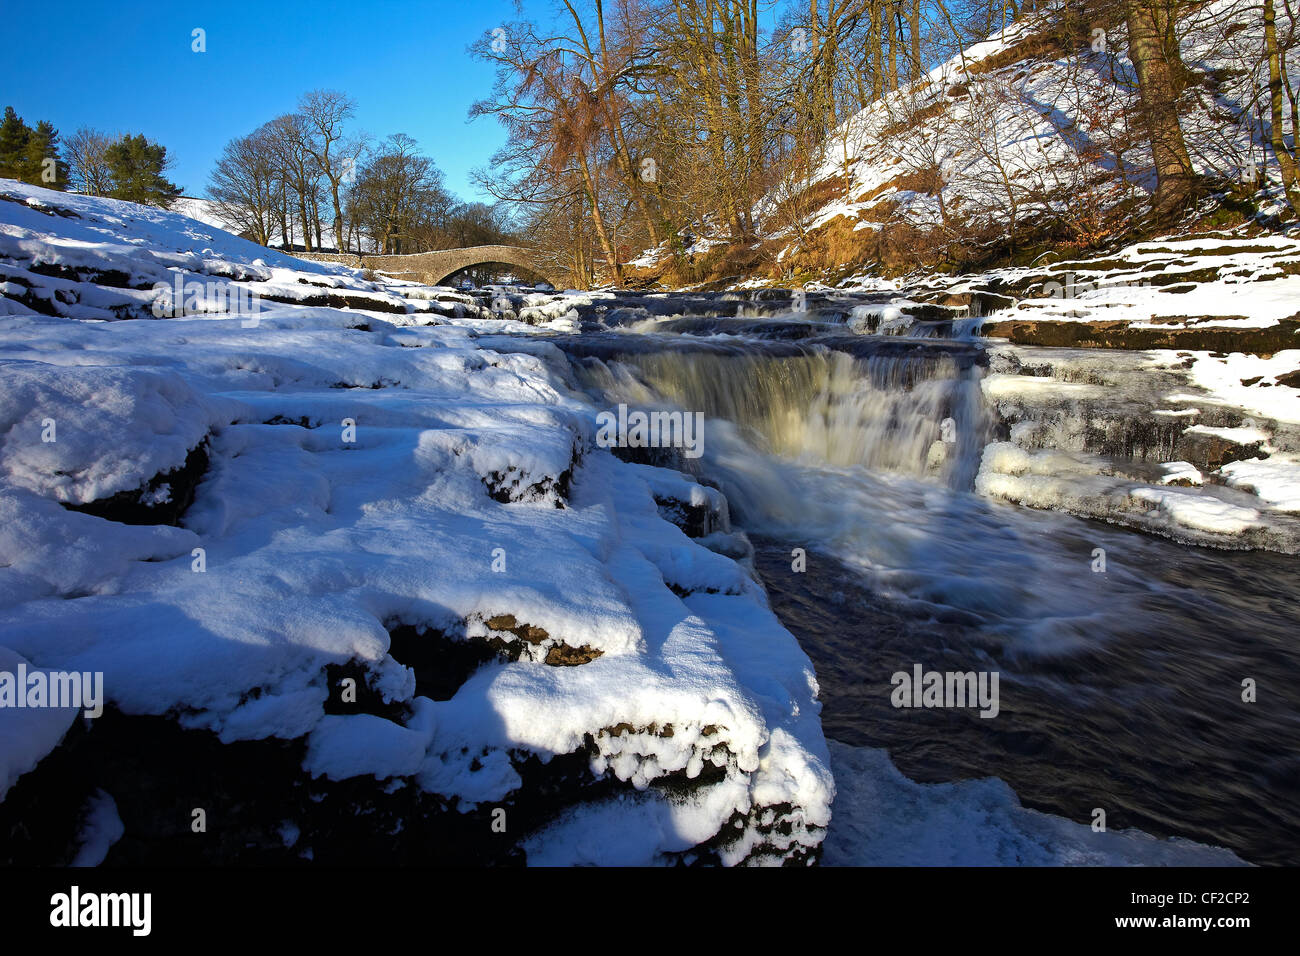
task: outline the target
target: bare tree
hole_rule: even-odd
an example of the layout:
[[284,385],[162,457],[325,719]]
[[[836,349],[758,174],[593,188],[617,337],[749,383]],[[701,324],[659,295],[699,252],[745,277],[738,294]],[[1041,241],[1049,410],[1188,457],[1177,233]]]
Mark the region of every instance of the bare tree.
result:
[[281,205],[281,186],[272,146],[273,134],[264,126],[250,135],[235,139],[226,144],[211,177],[208,193],[216,203],[224,218],[261,245],[269,244],[273,228],[279,216]]
[[320,172],[327,181],[334,214],[333,229],[337,249],[344,249],[344,221],[342,193],[345,182],[354,176],[356,167],[364,148],[364,142],[360,138],[346,136],[345,123],[354,114],[355,104],[345,93],[329,90],[315,90],[304,95],[299,102],[298,110],[311,132],[305,146]]
[[503,35],[485,35],[474,48],[479,57],[499,64],[492,96],[473,105],[470,116],[496,115],[511,133],[512,143],[494,158],[494,165],[512,175],[489,177],[494,194],[522,204],[536,201],[537,195],[569,196],[578,192],[584,197],[612,280],[621,282],[622,270],[603,194],[602,169],[608,157],[609,141],[600,99],[593,90],[592,62],[574,54],[567,39],[539,35],[531,24],[515,23]]
[[72,187],[75,191],[92,196],[104,196],[111,187],[110,169],[106,156],[108,148],[121,137],[83,126],[63,143],[63,156],[68,165]]
[[319,235],[319,218],[314,209],[323,175],[314,156],[311,146],[313,130],[305,116],[296,112],[278,117],[267,124],[268,142],[272,159],[288,192],[292,194],[302,231],[303,243],[306,251],[313,251],[313,235]]
[[446,218],[452,201],[442,186],[442,175],[430,158],[419,153],[417,142],[408,135],[399,133],[389,136],[362,166],[348,195],[351,214],[371,237],[375,239],[382,252],[397,254],[437,247],[445,234]]

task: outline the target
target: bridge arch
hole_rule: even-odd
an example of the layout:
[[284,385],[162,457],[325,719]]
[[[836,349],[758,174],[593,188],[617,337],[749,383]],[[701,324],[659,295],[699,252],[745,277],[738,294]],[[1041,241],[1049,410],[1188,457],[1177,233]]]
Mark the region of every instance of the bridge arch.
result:
[[431,285],[440,285],[457,272],[476,266],[498,264],[517,266],[542,279],[556,288],[561,288],[537,262],[531,251],[523,247],[500,244],[494,244],[410,254],[392,255],[319,253],[295,252],[296,257],[308,260],[340,263],[356,268],[367,268],[397,278],[407,279]]
[[398,255],[297,253],[297,257],[314,261],[338,262],[357,268],[370,269],[397,278],[407,279],[431,285],[440,285],[457,272],[476,266],[498,264],[518,266],[557,288],[561,288],[537,262],[531,251],[522,247],[498,244]]
[[553,286],[557,285],[539,266],[529,250],[519,247],[504,245],[486,245],[453,250],[445,250],[424,255],[431,257],[426,267],[423,281],[432,285],[442,285],[453,275],[466,269],[481,265],[500,264],[516,266],[544,280]]

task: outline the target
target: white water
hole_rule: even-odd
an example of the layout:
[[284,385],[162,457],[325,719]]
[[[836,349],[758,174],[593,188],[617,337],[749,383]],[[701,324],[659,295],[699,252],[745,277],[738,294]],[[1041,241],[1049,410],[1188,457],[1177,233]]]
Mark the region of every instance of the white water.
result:
[[[1147,585],[1141,571],[1122,560],[1132,537],[1062,516],[1004,505],[924,479],[856,467],[792,462],[757,452],[730,423],[710,422],[704,471],[718,480],[736,519],[747,529],[826,553],[857,570],[874,593],[939,618],[958,612],[1009,652],[1064,653],[1123,630]],[[1110,555],[1105,576],[1093,571],[1093,551],[1100,546]]]
[[588,372],[606,394],[641,406],[668,403],[707,414],[702,470],[727,496],[733,513],[746,529],[831,554],[858,570],[876,593],[941,615],[953,612],[977,617],[992,637],[1026,651],[1070,650],[1119,626],[1133,610],[1126,599],[1116,600],[1116,577],[1137,594],[1144,582],[1120,563],[1104,582],[1092,570],[1094,547],[1115,549],[1116,535],[1101,526],[989,501],[969,492],[990,427],[976,368],[961,371],[948,355],[859,359],[823,349],[800,357],[653,353],[607,363]]
[[950,354],[922,352],[916,355],[860,358],[821,347],[793,357],[774,358],[764,355],[650,353],[604,363],[588,370],[588,378],[601,390],[641,404],[669,403],[739,427],[758,449],[784,459],[809,463],[864,467],[871,470],[932,477],[948,487],[968,488],[979,465],[978,455],[988,437],[989,419],[980,391],[977,368],[962,370]]

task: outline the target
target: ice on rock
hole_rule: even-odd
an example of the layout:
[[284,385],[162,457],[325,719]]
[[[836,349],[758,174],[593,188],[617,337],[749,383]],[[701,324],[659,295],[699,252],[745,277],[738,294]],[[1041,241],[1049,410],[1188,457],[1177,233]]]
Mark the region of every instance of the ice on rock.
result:
[[1163,491],[1147,488],[1137,488],[1130,492],[1130,497],[1139,502],[1151,504],[1182,526],[1197,530],[1226,534],[1236,534],[1255,525],[1260,513],[1253,509],[1229,504],[1209,495],[1196,495],[1174,491]]
[[1219,489],[1217,494],[1198,487],[1182,490],[1170,486],[1177,484],[1200,485],[1200,472],[1186,463],[1173,463],[1156,485],[1143,484],[1127,477],[1110,473],[1107,463],[1049,449],[1031,451],[1003,441],[987,445],[975,486],[980,494],[1037,508],[1058,510],[1143,528],[1198,543],[1230,544],[1237,535],[1264,530],[1259,509],[1224,499],[1235,492]]

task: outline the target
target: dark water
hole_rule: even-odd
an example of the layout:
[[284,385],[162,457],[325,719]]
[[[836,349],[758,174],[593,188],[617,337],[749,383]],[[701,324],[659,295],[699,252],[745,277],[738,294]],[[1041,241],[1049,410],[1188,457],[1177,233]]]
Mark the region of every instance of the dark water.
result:
[[[1136,828],[1161,836],[1178,836],[1229,848],[1251,862],[1293,865],[1300,861],[1300,693],[1294,608],[1276,608],[1279,572],[1294,579],[1296,563],[1260,555],[1193,551],[1157,569],[1148,624],[1098,634],[1095,641],[1072,652],[1041,656],[1016,652],[989,640],[979,625],[910,611],[875,595],[856,572],[830,555],[813,553],[807,575],[791,574],[789,543],[759,538],[757,563],[776,611],[813,659],[822,690],[826,736],[851,744],[886,748],[899,769],[917,781],[933,782],[994,775],[1007,781],[1026,805],[1087,824],[1095,807],[1105,808],[1109,829]],[[999,670],[1001,711],[995,719],[980,719],[973,709],[894,709],[889,702],[891,672],[911,669],[912,661],[938,671]],[[1250,705],[1240,699],[1244,675],[1258,681],[1258,701]]]
[[[709,415],[705,456],[695,469],[727,493],[735,523],[756,541],[756,565],[778,614],[812,658],[819,678],[826,735],[849,744],[884,747],[904,774],[927,783],[993,775],[1006,780],[1026,805],[1086,823],[1102,807],[1109,829],[1130,828],[1227,847],[1252,863],[1300,864],[1300,612],[1294,603],[1300,559],[1280,554],[1199,549],[1085,520],[988,501],[968,490],[993,423],[979,391],[980,350],[970,343],[847,334],[833,322],[768,316],[757,320],[667,319],[642,329],[563,343],[583,384],[599,401],[673,404]],[[939,671],[997,671],[1000,714],[983,720],[974,709],[894,709],[890,676],[916,665]],[[790,568],[795,547],[809,553],[806,572]],[[1241,699],[1247,678],[1257,685],[1253,704]]]

